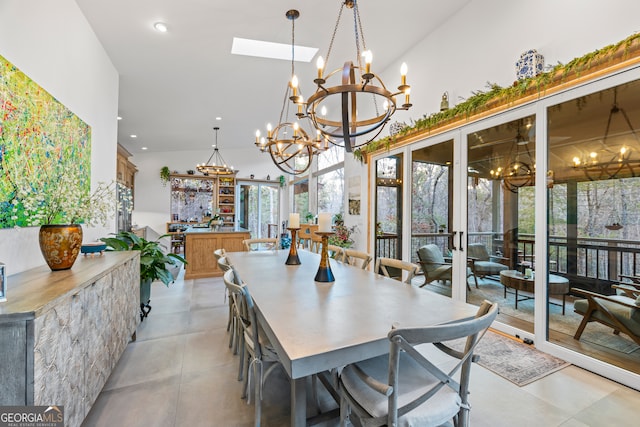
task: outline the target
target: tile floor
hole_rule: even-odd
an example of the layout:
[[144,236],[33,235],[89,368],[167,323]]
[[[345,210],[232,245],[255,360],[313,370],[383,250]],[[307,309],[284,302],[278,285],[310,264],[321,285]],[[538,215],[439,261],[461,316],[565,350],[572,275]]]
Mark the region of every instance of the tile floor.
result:
[[[253,408],[240,399],[241,383],[236,380],[238,360],[228,347],[228,336],[226,330],[227,306],[224,300],[224,285],[221,279],[182,280],[182,273],[180,278],[167,288],[159,282],[152,285],[152,310],[149,316],[138,328],[137,341],[129,344],[82,426],[101,426],[146,427],[249,426],[253,425]],[[471,424],[475,427],[527,426],[602,427],[638,426],[637,414],[640,407],[640,393],[574,366],[566,368],[524,387],[519,387],[475,364],[472,375]],[[289,397],[287,380],[284,371],[278,369],[267,381],[263,403],[263,426],[288,426]],[[337,420],[324,425],[338,425]]]

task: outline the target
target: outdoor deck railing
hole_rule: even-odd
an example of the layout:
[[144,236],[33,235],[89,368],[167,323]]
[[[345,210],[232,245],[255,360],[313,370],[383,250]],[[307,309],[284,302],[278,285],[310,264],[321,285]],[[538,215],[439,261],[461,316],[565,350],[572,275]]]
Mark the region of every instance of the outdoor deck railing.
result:
[[[620,275],[640,276],[640,242],[617,239],[589,238],[580,238],[571,240],[561,236],[549,236],[549,271],[570,277],[581,283],[585,283],[618,281]],[[414,233],[411,238],[411,261],[417,262],[417,249],[426,244],[436,244],[446,255],[451,247],[453,233]],[[376,237],[376,256],[396,258],[398,243],[398,235],[389,233],[385,233]],[[466,243],[483,243],[492,254],[502,249],[502,234],[490,232],[470,233]],[[520,261],[529,259],[535,266],[534,249],[535,243],[533,234],[519,234],[518,239],[518,256]]]

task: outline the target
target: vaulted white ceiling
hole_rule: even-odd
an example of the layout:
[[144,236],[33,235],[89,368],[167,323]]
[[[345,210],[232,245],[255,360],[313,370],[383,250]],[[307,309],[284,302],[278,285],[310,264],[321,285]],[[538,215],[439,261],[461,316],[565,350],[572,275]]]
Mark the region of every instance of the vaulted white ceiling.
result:
[[[226,147],[245,147],[255,150],[253,144],[255,129],[264,128],[267,122],[277,123],[287,82],[291,71],[291,61],[231,55],[232,37],[245,38],[291,44],[291,22],[284,16],[288,9],[298,9],[301,15],[295,22],[295,44],[319,48],[318,55],[326,56],[341,1],[261,0],[245,1],[193,0],[76,0],[120,75],[118,142],[135,154],[144,146],[150,151],[210,150],[215,137],[212,128],[219,125],[219,141],[222,151]],[[386,0],[362,0],[358,2],[367,47],[373,51],[376,72],[399,60],[404,53],[467,4],[471,0],[408,0],[397,2]],[[352,13],[344,13],[328,66],[335,69],[346,60],[356,60]],[[296,62],[296,72],[309,95],[314,90],[312,82],[316,71],[315,58],[309,63]],[[169,32],[159,34],[152,25],[158,21],[166,22]]]

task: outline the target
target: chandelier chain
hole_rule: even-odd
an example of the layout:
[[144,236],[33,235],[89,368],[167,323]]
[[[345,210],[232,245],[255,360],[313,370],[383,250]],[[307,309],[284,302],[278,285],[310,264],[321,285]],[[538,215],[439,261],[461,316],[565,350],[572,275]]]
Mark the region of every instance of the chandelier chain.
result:
[[[286,101],[290,98],[291,89],[289,84],[287,84],[287,88],[285,91],[281,110],[278,123],[283,123],[283,117],[286,117],[288,121],[289,113],[289,103]],[[291,80],[295,74],[295,63],[294,65],[295,57],[295,23],[296,17],[291,18],[292,25],[291,40]],[[286,115],[285,112],[285,107],[286,109]]]
[[326,61],[327,65],[329,63],[329,59],[332,49],[336,35],[339,25],[342,13],[344,9],[345,5],[344,1],[340,8],[338,15],[330,42],[327,53],[326,57]]
[[[357,0],[354,0],[353,4],[354,12],[354,28],[356,48],[356,55],[358,67],[361,77],[363,73],[362,58],[362,53],[367,51],[366,44],[358,7]],[[380,114],[380,112],[377,104],[377,100],[375,95],[371,95],[371,99],[372,99],[376,116]],[[362,51],[360,48],[361,43],[362,45]],[[362,43],[359,41],[362,40]]]
[[[362,31],[362,27],[359,14],[359,10],[357,4],[357,0],[354,3],[354,29],[356,48],[356,56],[358,65],[361,75],[362,73],[362,65],[361,58],[362,52],[366,52],[366,47],[364,41],[364,35]],[[360,45],[360,37],[362,40],[362,50],[361,52]]]

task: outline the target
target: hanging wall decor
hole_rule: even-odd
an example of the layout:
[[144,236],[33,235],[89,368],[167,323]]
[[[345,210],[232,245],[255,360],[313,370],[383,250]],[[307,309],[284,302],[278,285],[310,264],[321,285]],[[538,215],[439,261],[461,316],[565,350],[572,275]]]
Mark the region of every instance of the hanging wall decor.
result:
[[59,191],[60,177],[71,174],[76,178],[73,190],[89,193],[91,181],[91,129],[87,124],[10,62],[0,55],[0,228],[31,225],[30,219],[24,214],[19,193],[15,189],[29,187],[31,191],[43,194]]

